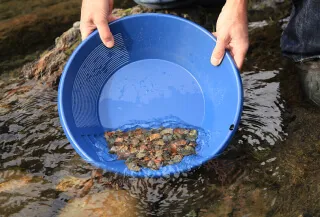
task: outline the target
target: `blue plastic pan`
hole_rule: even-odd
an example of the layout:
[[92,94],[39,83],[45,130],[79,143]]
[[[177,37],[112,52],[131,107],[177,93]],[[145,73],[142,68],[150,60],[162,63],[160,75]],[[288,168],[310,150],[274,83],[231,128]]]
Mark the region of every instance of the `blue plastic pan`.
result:
[[[216,67],[210,64],[210,58],[216,41],[210,32],[192,22],[172,15],[156,14],[151,13],[124,17],[110,24],[110,28],[115,38],[115,46],[110,49],[103,45],[97,31],[93,33],[77,47],[66,64],[60,81],[58,93],[58,107],[61,124],[67,137],[74,148],[83,159],[97,167],[113,172],[131,176],[140,177],[150,176],[157,177],[164,176],[189,170],[202,164],[218,155],[228,144],[237,129],[241,115],[243,100],[243,92],[241,78],[231,56],[227,52],[220,66]],[[105,131],[118,129],[127,130],[139,127],[150,128],[159,126],[174,127],[188,127],[197,128],[200,133],[196,150],[197,154],[185,157],[180,163],[162,167],[158,170],[144,169],[138,172],[130,171],[122,160],[117,160],[116,156],[108,153],[107,143],[103,135]]]

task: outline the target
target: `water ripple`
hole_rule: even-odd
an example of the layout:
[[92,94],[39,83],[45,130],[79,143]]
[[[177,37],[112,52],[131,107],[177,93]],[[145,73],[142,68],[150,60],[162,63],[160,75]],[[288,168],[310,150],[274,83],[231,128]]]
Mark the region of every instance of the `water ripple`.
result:
[[[18,216],[24,213],[54,215],[65,205],[69,197],[54,188],[61,178],[69,176],[87,177],[94,168],[82,160],[76,153],[67,140],[60,125],[57,110],[56,91],[30,81],[23,84],[20,80],[11,82],[3,89],[4,95],[0,100],[0,175],[12,170],[15,175],[19,171],[19,176],[12,176],[14,180],[19,180],[22,172],[42,179],[34,182],[18,194],[14,192],[0,193],[0,213],[10,214]],[[207,173],[200,169],[187,174],[183,173],[170,177],[155,179],[150,178],[142,179],[123,177],[108,173],[103,174],[111,183],[118,183],[121,188],[127,190],[131,196],[138,199],[138,208],[143,216],[165,216],[185,213],[207,203],[213,203],[220,196],[212,184],[220,171],[225,172],[223,168],[215,168],[215,172]],[[279,83],[277,76],[280,71],[262,71],[260,72],[245,72],[242,76],[245,94],[244,109],[238,136],[237,144],[248,143],[256,148],[273,145],[284,139],[286,135],[283,131],[283,120],[282,115],[284,108],[284,103],[280,96]],[[96,187],[96,192],[101,191],[105,186]],[[8,179],[0,177],[0,183]],[[47,208],[49,213],[44,212]]]

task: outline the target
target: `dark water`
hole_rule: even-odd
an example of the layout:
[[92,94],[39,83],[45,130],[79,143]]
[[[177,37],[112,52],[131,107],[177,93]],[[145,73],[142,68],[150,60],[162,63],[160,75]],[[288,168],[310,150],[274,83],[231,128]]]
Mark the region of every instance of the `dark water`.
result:
[[[2,88],[0,108],[0,150],[1,154],[0,167],[0,183],[6,183],[6,186],[0,187],[0,213],[4,216],[22,216],[28,213],[32,216],[46,216],[57,215],[66,205],[67,201],[75,197],[64,192],[59,191],[55,188],[62,178],[70,176],[81,178],[89,177],[94,169],[80,158],[73,149],[65,137],[59,122],[57,110],[57,92],[33,81],[25,82],[21,80],[7,77],[2,79]],[[231,157],[227,163],[223,160],[211,162],[207,165],[191,172],[164,178],[155,179],[151,178],[141,179],[117,176],[113,174],[103,173],[103,183],[113,183],[107,189],[126,189],[137,201],[136,206],[139,213],[143,216],[181,216],[193,210],[198,210],[219,199],[222,194],[217,186],[221,186],[226,182],[231,185],[244,175],[244,170],[237,166],[238,157]],[[276,78],[279,73],[279,69],[274,71],[248,72],[242,74],[246,98],[242,123],[238,133],[230,148],[238,150],[240,146],[246,143],[258,150],[264,150],[286,138],[282,124],[282,114],[284,105],[280,95],[279,82]],[[96,183],[88,193],[101,192],[107,188],[102,183]],[[25,181],[26,177],[30,177],[31,180]],[[228,157],[228,151],[224,154]]]

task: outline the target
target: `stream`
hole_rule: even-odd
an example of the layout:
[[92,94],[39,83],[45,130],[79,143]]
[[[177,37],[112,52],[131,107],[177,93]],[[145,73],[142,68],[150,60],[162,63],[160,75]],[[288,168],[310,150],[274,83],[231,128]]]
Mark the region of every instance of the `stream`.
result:
[[[273,38],[273,33],[279,40],[281,24],[261,25],[250,36],[253,44],[241,74],[244,88],[244,109],[240,126],[233,140],[221,156],[192,171],[161,178],[138,178],[126,177],[100,170],[83,161],[68,142],[60,125],[57,108],[57,90],[48,87],[35,80],[27,80],[14,73],[0,73],[0,216],[147,216],[186,217],[251,216],[294,216],[299,217],[320,216],[320,125],[320,111],[305,101],[301,93],[293,64],[288,62],[272,49],[279,49],[278,41]],[[266,37],[271,52],[262,52],[265,48],[260,39]]]

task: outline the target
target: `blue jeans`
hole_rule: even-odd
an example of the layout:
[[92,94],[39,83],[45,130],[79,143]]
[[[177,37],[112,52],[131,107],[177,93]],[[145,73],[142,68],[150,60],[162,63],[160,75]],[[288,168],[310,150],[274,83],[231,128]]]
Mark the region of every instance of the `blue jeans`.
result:
[[157,9],[174,8],[182,6],[188,5],[194,2],[196,0],[134,0],[136,3],[141,5],[146,6],[150,8]]
[[293,6],[289,22],[281,37],[281,47],[283,55],[290,58],[296,62],[301,62],[309,60],[316,59],[320,58],[320,0],[292,0]]
[[[290,58],[296,62],[300,62],[309,60],[317,58],[320,58],[320,0],[292,0],[293,6],[289,22],[287,26],[282,35],[280,43],[281,48],[283,55]],[[139,4],[143,4],[150,7],[157,8],[168,8],[177,7],[195,2],[200,3],[209,4],[213,4],[222,3],[226,0],[133,0]]]
[[150,8],[159,9],[170,8],[174,8],[189,5],[192,3],[195,3],[206,6],[207,5],[219,5],[223,4],[226,0],[133,0],[138,4],[143,5],[148,7]]

